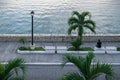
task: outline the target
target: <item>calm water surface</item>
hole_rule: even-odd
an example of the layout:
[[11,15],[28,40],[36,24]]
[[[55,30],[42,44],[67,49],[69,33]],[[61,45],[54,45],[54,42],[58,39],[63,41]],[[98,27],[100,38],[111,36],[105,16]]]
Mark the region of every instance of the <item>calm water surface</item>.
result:
[[[35,11],[34,20],[34,33],[41,34],[66,34],[68,27],[69,27],[67,23],[68,18],[71,16],[71,12],[74,11],[81,11],[79,12],[86,11],[90,11],[92,14],[92,19],[97,22],[96,23],[97,27],[96,28],[96,32],[99,34],[120,34],[120,0],[0,0],[0,34],[29,34],[31,31],[31,17],[30,13],[32,9],[33,10]],[[90,33],[90,32],[86,30],[86,33]]]

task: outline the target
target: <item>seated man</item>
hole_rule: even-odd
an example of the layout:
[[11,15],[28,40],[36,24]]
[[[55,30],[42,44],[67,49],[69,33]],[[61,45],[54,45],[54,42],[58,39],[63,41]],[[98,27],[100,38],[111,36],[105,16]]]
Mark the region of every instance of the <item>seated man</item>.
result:
[[96,46],[97,48],[101,48],[102,44],[102,42],[100,40],[99,38]]

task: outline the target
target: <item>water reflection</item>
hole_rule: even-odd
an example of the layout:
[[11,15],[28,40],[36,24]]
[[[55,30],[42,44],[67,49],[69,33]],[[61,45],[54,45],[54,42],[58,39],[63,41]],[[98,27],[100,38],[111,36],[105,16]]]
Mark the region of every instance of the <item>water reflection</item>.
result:
[[[5,33],[7,34],[16,33],[20,34],[25,33],[30,33],[31,29],[31,18],[30,14],[31,10],[33,10],[35,11],[34,22],[35,33],[51,34],[66,34],[68,26],[67,21],[70,16],[71,16],[71,12],[76,10],[79,11],[89,11],[91,12],[93,16],[92,17],[95,22],[96,20],[97,27],[96,29],[97,33],[105,33],[103,34],[114,33],[112,34],[120,33],[118,27],[119,29],[120,21],[120,8],[119,10],[120,5],[120,1],[118,0],[78,0],[0,0],[0,33]],[[87,33],[89,32],[87,31],[86,31]]]

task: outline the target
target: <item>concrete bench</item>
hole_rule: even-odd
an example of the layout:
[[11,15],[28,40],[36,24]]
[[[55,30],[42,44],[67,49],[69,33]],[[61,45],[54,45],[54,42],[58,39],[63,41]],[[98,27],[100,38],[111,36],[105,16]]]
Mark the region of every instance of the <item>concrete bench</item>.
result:
[[61,50],[60,52],[60,50],[56,52],[59,54],[63,54],[67,53],[72,54],[89,54],[87,53],[92,52],[96,54],[105,54],[105,51],[65,51]]
[[120,52],[120,51],[117,51],[117,47],[113,46],[106,46],[106,53],[109,54],[119,54]]
[[66,51],[60,50],[56,52],[59,54],[66,54],[64,53],[75,54],[84,53],[88,53],[88,51]]
[[105,47],[101,47],[101,48],[94,47],[94,51],[105,51]]
[[47,51],[47,50],[51,51],[49,50],[55,50],[55,46],[45,46],[45,50]]
[[105,54],[106,49],[104,48],[106,47],[102,47],[100,48],[94,47],[94,51],[92,51],[96,54]]
[[117,51],[117,48],[114,46],[106,46],[106,51]]
[[120,54],[120,51],[106,51],[107,54]]
[[112,54],[119,54],[120,52],[116,50],[118,49],[114,46],[108,46],[99,48],[95,47],[94,50],[95,50],[94,53],[105,54],[103,53]]
[[57,46],[57,50],[67,50],[67,47],[65,46]]

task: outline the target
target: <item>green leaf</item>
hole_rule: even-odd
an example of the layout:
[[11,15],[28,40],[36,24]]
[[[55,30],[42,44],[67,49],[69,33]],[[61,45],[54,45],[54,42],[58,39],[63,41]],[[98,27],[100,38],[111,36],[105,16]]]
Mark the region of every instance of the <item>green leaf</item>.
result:
[[114,72],[113,71],[112,67],[110,65],[106,64],[101,64],[98,62],[97,64],[93,65],[93,67],[91,69],[91,79],[94,79],[98,76],[102,74],[104,74],[108,77],[107,78],[113,77]]
[[92,28],[95,29],[96,25],[94,21],[90,20],[87,20],[83,22],[85,23],[83,24],[88,25],[86,24],[92,25]]
[[77,18],[73,17],[71,17],[68,21],[69,26],[70,25],[77,24],[79,23],[79,20]]
[[11,60],[8,62],[9,63],[5,65],[4,78],[6,80],[10,78],[15,77],[13,75],[19,76],[20,74],[18,73],[22,72],[23,75],[21,76],[24,76],[26,68],[24,64],[26,62],[24,60],[20,58],[16,58],[16,59]]
[[83,76],[77,73],[72,72],[74,73],[69,73],[65,75],[60,79],[62,80],[85,80]]
[[71,34],[72,30],[74,30],[79,26],[76,24],[72,25],[71,25],[68,30],[68,34]]
[[96,33],[95,29],[93,28],[92,27],[92,26],[88,24],[89,25],[84,25],[84,27],[88,28],[90,30],[95,33]]
[[[79,74],[81,76],[82,74],[82,79],[84,76],[84,80],[92,80],[96,79],[99,75],[104,74],[105,74],[106,78],[106,80],[110,80],[113,79],[114,75],[114,72],[111,66],[107,64],[100,64],[99,62],[96,64],[91,65],[92,61],[95,56],[93,52],[92,52],[88,53],[88,54],[85,58],[81,56],[74,56],[70,54],[65,54],[63,62],[63,66],[65,66],[66,63],[71,62],[72,63],[78,68],[79,72],[77,74]],[[77,75],[73,73],[68,73],[70,74],[65,74],[67,75],[63,76],[62,80],[74,80],[75,78],[76,80],[79,78],[76,79],[76,77],[78,77],[74,75]]]

